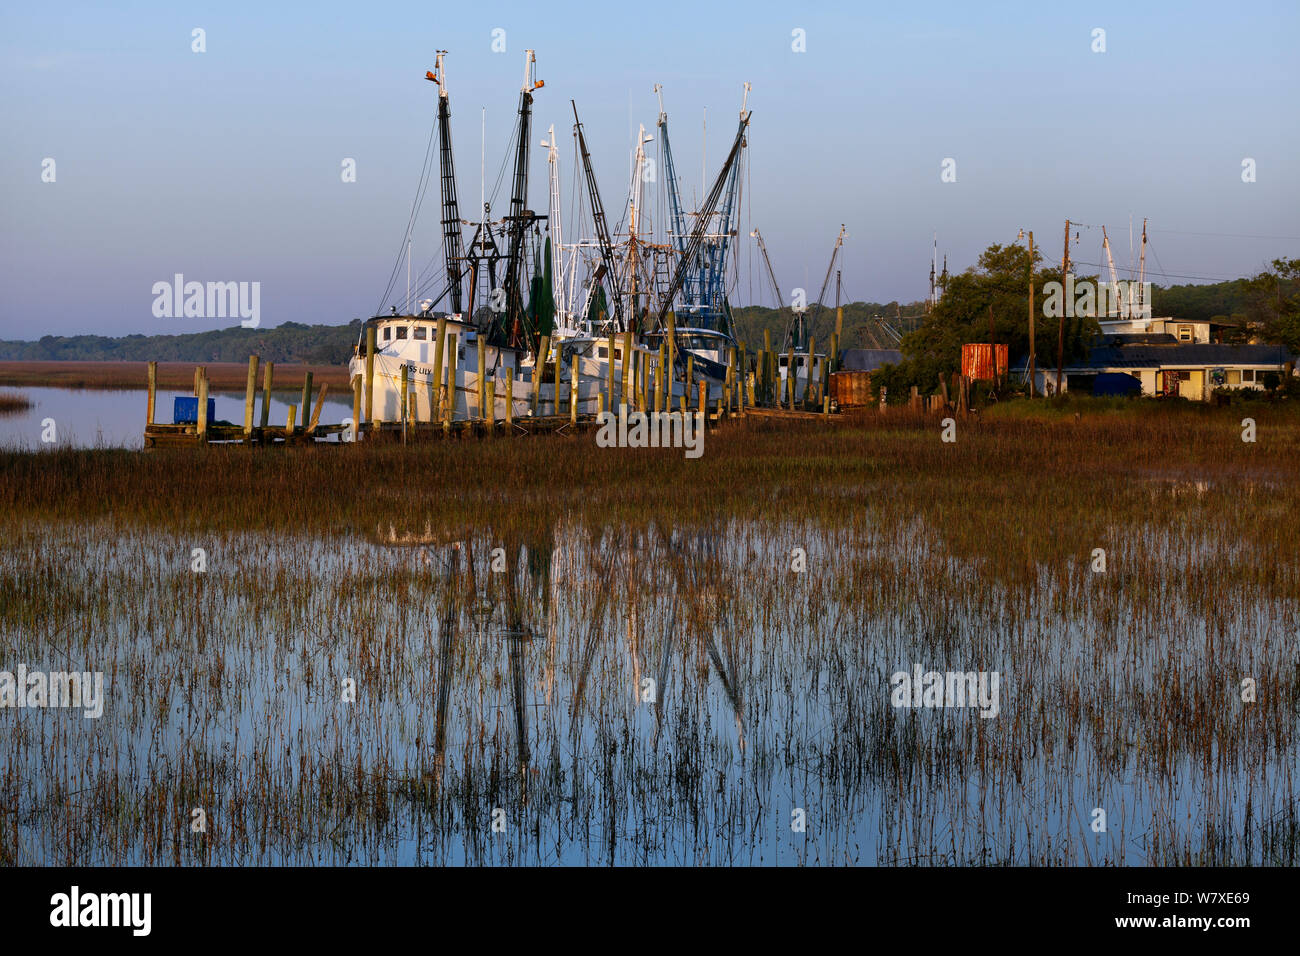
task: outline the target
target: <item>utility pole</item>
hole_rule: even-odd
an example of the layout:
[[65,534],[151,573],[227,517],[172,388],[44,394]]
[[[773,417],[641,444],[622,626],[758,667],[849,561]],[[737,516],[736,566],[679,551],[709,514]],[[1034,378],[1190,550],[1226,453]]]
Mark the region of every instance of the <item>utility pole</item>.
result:
[[[1062,308],[1059,320],[1058,335],[1058,364],[1056,384],[1056,394],[1060,395],[1062,391],[1063,377],[1064,342],[1065,318],[1066,309]],[[1067,299],[1070,293],[1066,288],[1066,283],[1069,272],[1069,238],[1070,219],[1065,221],[1064,248],[1062,274],[1062,288]]]
[[1035,332],[1036,320],[1034,302],[1034,292],[1033,269],[1034,254],[1033,233],[1031,229],[1028,234],[1029,265],[1029,396],[1032,400],[1035,395],[1036,357],[1035,350]]

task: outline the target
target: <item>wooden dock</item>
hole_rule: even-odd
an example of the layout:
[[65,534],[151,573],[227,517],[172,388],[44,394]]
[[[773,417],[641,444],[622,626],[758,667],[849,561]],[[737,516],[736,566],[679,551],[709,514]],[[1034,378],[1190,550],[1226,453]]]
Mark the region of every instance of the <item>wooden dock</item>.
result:
[[[289,405],[284,425],[272,425],[269,417],[274,371],[273,363],[261,363],[255,354],[248,362],[243,424],[208,418],[209,383],[204,365],[194,369],[193,395],[198,406],[194,422],[166,423],[155,421],[159,363],[148,362],[148,398],[144,447],[197,447],[213,444],[238,444],[273,446],[375,442],[402,443],[452,438],[577,434],[600,427],[600,413],[578,413],[571,397],[568,409],[558,414],[514,416],[492,420],[485,416],[463,420],[374,422],[361,422],[363,385],[357,380],[353,390],[353,416],[351,422],[323,423],[319,421],[329,385],[313,390],[313,372],[305,372],[300,403]],[[728,391],[736,404],[729,409],[727,400],[719,399],[704,415],[709,425],[747,412],[738,389]],[[255,420],[259,369],[262,373],[260,418]],[[310,417],[299,414],[299,409],[312,409]],[[677,411],[698,412],[698,407],[686,408]],[[702,386],[699,400],[703,403],[704,390]]]

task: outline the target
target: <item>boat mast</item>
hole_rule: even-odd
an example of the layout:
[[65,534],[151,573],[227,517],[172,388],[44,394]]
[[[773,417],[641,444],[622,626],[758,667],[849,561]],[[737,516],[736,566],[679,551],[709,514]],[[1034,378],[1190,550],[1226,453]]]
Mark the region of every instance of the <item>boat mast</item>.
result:
[[745,133],[751,114],[745,110],[742,115],[736,137],[716,180],[701,209],[697,222],[685,249],[679,258],[669,287],[666,292],[657,315],[656,328],[662,328],[675,296],[681,288],[691,265],[700,254],[709,221],[713,215],[723,191],[727,184],[730,172],[737,161],[744,143]]
[[462,284],[463,238],[459,210],[450,127],[449,98],[445,80],[444,49],[436,52],[435,71],[426,73],[427,80],[437,83],[439,95],[438,108],[439,148],[441,180],[442,220],[446,274],[450,295],[452,313],[462,313]]
[[524,79],[521,88],[519,111],[519,132],[516,146],[512,196],[508,218],[510,239],[508,247],[505,282],[506,308],[505,322],[498,332],[509,346],[519,348],[523,343],[523,306],[520,285],[520,274],[527,228],[538,217],[527,209],[528,164],[531,129],[531,108],[534,91],[544,85],[543,81],[535,80],[535,53],[529,48],[525,53]]
[[1141,244],[1138,286],[1138,314],[1145,317],[1145,304],[1144,300],[1145,284],[1145,256],[1147,244],[1147,219],[1144,217]]
[[1105,252],[1111,280],[1112,293],[1107,306],[1107,316],[1111,315],[1113,310],[1122,313],[1122,303],[1117,302],[1118,296],[1119,282],[1105,226],[1103,224],[1103,248]]
[[[614,311],[616,328],[623,331],[629,328],[623,317],[621,299],[621,284],[618,280],[618,274],[606,218],[591,165],[590,158],[575,103],[571,100],[575,121],[575,130],[583,165],[602,262],[602,266],[591,279],[593,285],[602,280],[602,273],[608,275],[612,294],[608,299]],[[637,319],[634,315],[630,321],[635,324]]]
[[564,317],[564,325],[568,327],[567,309],[569,305],[565,287],[563,259],[562,213],[560,195],[558,150],[555,138],[553,123],[548,129],[548,139],[540,144],[548,149],[549,187],[549,199],[548,220],[551,243],[554,295],[557,314]]

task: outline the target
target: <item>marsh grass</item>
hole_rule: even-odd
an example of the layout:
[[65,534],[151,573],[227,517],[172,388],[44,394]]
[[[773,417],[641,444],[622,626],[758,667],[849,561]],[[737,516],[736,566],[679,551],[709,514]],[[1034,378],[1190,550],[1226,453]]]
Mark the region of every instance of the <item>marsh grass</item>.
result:
[[[828,429],[751,422],[710,432],[700,461],[669,453],[599,450],[586,438],[448,443],[421,447],[147,453],[71,451],[0,454],[0,661],[105,671],[110,703],[99,722],[58,710],[0,711],[12,744],[0,757],[0,855],[7,863],[896,863],[1295,864],[1295,783],[1300,675],[1295,654],[1300,568],[1294,535],[1300,422],[1273,408],[1259,412],[1259,442],[1244,444],[1234,415],[1195,413],[962,421],[956,445],[941,444],[936,421],[899,415]],[[1001,713],[988,721],[967,710],[894,710],[888,675],[916,664],[931,669],[1001,673]],[[428,546],[382,547],[377,532],[405,528]],[[190,833],[192,808],[207,809],[208,833]],[[190,572],[192,548],[207,549],[208,572]],[[790,572],[792,549],[807,551],[808,572]],[[1092,549],[1107,550],[1107,573],[1090,571]],[[1257,702],[1241,702],[1242,678],[1258,682]],[[492,549],[504,548],[509,571],[492,573]],[[1106,809],[1107,833],[1090,830],[1095,807]],[[807,832],[791,831],[792,809],[807,811]],[[341,702],[343,680],[356,681],[356,703]]]
[[0,392],[0,414],[14,413],[27,410],[32,407],[32,402],[26,396],[19,394]]

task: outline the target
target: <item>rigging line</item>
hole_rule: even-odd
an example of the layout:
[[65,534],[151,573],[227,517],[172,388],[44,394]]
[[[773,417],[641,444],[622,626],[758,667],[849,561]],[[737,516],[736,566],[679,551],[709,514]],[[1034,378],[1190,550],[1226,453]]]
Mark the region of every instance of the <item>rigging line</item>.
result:
[[400,270],[402,258],[411,235],[416,217],[428,184],[432,155],[432,149],[437,126],[436,121],[431,127],[421,176],[408,220],[408,224],[396,257],[388,283],[374,314],[379,315],[393,288]]
[[[1168,278],[1175,278],[1192,279],[1210,282],[1232,281],[1247,278],[1242,276],[1211,276],[1176,274],[1147,269],[1146,274],[1151,275],[1158,275]],[[1072,264],[1091,266],[1099,269],[1106,268],[1103,264],[1081,260],[1072,259]],[[1147,244],[1150,248],[1150,240]]]
[[1159,230],[1151,229],[1148,234],[1164,234],[1198,236],[1225,238],[1282,241],[1300,241],[1300,237],[1294,236],[1274,236],[1239,234],[1231,234],[1208,232],[1198,232],[1171,230],[1163,229]]
[[[402,252],[406,251],[409,257],[409,247],[413,234],[415,222],[418,218],[424,197],[427,193],[431,167],[431,152],[427,150],[425,164],[415,198],[401,249],[395,262],[394,269],[376,314],[382,309],[384,303],[393,291],[397,276],[400,272]],[[432,146],[432,132],[430,144]]]
[[[749,232],[753,230],[752,215],[752,164],[748,155],[745,167],[745,173],[747,181],[748,217]],[[747,270],[749,274],[749,293],[750,303],[754,301],[753,255],[755,243],[751,242],[749,246]]]
[[[489,195],[488,200],[490,204],[495,205],[497,195],[500,190],[506,169],[511,157],[511,150],[508,146],[503,155],[502,162],[492,191]],[[510,143],[517,143],[520,125],[522,118],[517,116],[512,128],[511,134],[509,139]]]

